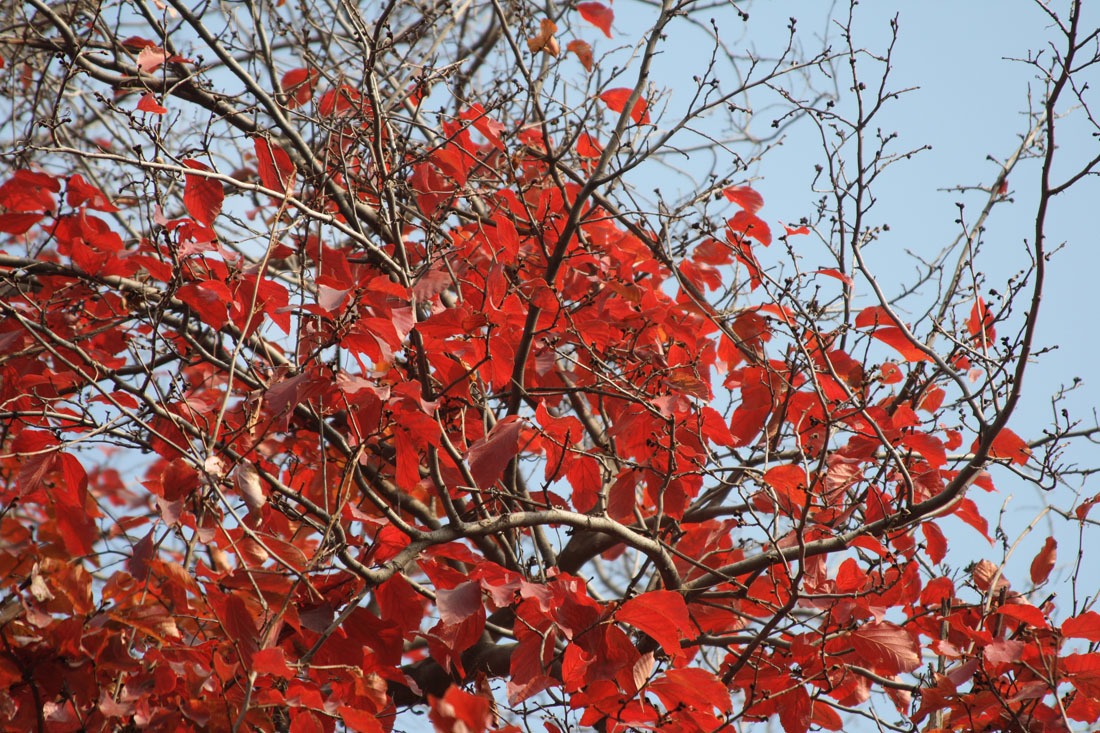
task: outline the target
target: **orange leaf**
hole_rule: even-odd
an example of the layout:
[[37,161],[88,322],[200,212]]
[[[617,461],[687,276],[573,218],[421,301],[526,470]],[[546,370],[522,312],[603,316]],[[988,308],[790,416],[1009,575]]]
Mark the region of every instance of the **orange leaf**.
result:
[[540,22],[540,31],[538,35],[527,39],[527,43],[531,52],[536,53],[542,51],[552,56],[557,56],[560,51],[560,47],[554,35],[557,29],[556,23],[548,19],[542,19]]
[[592,49],[588,43],[582,40],[577,39],[570,42],[567,46],[567,50],[575,54],[580,62],[587,71],[591,72],[594,66],[593,55]]

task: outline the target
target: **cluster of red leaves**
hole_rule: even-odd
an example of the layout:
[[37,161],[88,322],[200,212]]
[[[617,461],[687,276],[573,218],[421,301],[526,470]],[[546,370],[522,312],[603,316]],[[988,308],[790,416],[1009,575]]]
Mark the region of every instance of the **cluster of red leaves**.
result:
[[[748,721],[778,716],[786,733],[843,727],[836,706],[860,706],[879,684],[916,724],[938,711],[948,728],[1057,730],[1063,716],[1090,723],[1100,719],[1100,654],[1064,652],[1066,638],[1100,642],[1100,617],[1090,611],[1059,624],[978,566],[969,603],[959,581],[920,571],[943,561],[947,543],[936,521],[851,537],[831,570],[825,553],[756,562],[757,553],[792,551],[892,517],[938,494],[955,475],[947,456],[964,438],[937,424],[944,389],[931,382],[907,401],[875,388],[900,381],[904,362],[877,375],[820,329],[804,329],[807,363],[768,357],[767,345],[797,317],[774,301],[720,319],[689,293],[719,286],[734,260],[745,267],[755,288],[766,278],[750,247],[773,240],[755,190],[730,187],[726,240],[704,243],[673,273],[644,240],[598,206],[578,200],[580,185],[553,186],[537,131],[516,135],[524,147],[508,155],[503,126],[477,105],[443,126],[444,141],[413,164],[408,183],[425,218],[446,229],[448,257],[432,259],[417,231],[403,232],[404,257],[415,277],[404,285],[381,265],[315,237],[273,248],[274,260],[296,254],[314,264],[312,297],[293,302],[286,283],[224,251],[216,235],[224,182],[199,161],[187,159],[182,201],[187,217],[155,221],[160,235],[128,243],[94,212],[114,212],[110,197],[81,178],[21,169],[0,188],[0,231],[51,243],[31,264],[33,283],[9,297],[0,321],[0,403],[5,407],[0,461],[0,528],[0,578],[17,609],[0,630],[0,704],[12,726],[70,730],[116,726],[271,729],[280,713],[295,731],[386,730],[404,697],[429,701],[439,730],[485,730],[496,722],[485,692],[420,689],[413,668],[430,656],[453,681],[505,675],[511,704],[551,689],[566,695],[580,725],[713,730],[735,713]],[[660,570],[666,587],[610,602],[595,599],[564,551],[543,578],[510,567],[494,538],[538,524],[582,530],[593,515],[622,528],[594,553],[613,558],[650,526],[674,527],[676,552]],[[745,484],[750,511],[787,529],[762,549],[739,541],[742,519],[695,511],[714,451],[764,447],[796,440],[801,456],[770,462]],[[75,442],[105,428],[104,414],[133,428],[132,439],[154,457],[138,491]],[[253,141],[258,175],[275,209],[299,194],[287,151],[259,136]],[[858,314],[853,328],[895,348],[908,363],[928,358],[887,311],[875,307]],[[354,89],[327,90],[316,103],[321,114],[362,125],[371,112]],[[471,667],[491,622],[505,620],[515,640],[502,664]],[[516,460],[540,460],[542,485],[518,508],[504,488]],[[366,167],[350,153],[330,175],[368,205],[379,204],[355,178]],[[254,367],[231,380],[213,334],[246,348]],[[289,105],[310,104],[318,79],[308,70],[282,79]],[[991,457],[1026,463],[1027,444],[1006,429],[992,442]],[[925,655],[948,662],[914,702],[908,691]],[[453,205],[473,200],[489,214],[474,221],[446,222]],[[952,511],[985,535],[987,526],[972,500],[962,498]],[[724,648],[724,662],[713,671],[694,664],[704,643]],[[983,303],[967,326],[976,342],[994,337]],[[1054,561],[1049,544],[1032,565],[1032,581],[1043,583]],[[795,605],[818,611],[814,621],[792,627],[784,618]],[[360,368],[349,370],[319,358],[337,346]],[[575,144],[581,161],[599,155],[599,141],[586,135]],[[290,346],[260,336],[266,322],[296,337]],[[718,385],[733,396],[728,417],[710,405]],[[607,32],[611,17],[586,2],[580,12]],[[609,428],[596,440],[581,420],[597,412]],[[611,89],[602,100],[621,113],[631,92]],[[476,408],[490,399],[513,405],[501,418]],[[159,370],[170,370],[180,388],[153,390]],[[480,512],[491,532],[448,507]],[[336,127],[329,144],[347,154],[350,144]],[[306,198],[320,210],[331,210],[319,190]],[[649,117],[640,99],[630,113],[642,125]]]

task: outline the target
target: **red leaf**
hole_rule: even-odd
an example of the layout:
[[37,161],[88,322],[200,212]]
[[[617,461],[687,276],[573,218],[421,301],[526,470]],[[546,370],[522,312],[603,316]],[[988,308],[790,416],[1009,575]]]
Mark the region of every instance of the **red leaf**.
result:
[[921,665],[918,645],[904,629],[888,622],[872,622],[852,631],[849,635],[856,653],[872,668],[884,674],[892,675],[915,670]]
[[79,175],[74,175],[67,181],[66,200],[69,205],[74,207],[85,205],[91,209],[106,212],[117,212],[118,210],[99,189],[87,182]]
[[597,2],[583,2],[576,6],[584,19],[601,29],[608,38],[612,38],[611,29],[611,25],[614,19],[614,15],[613,11],[602,4]]
[[[989,454],[992,458],[1007,458],[1014,464],[1025,465],[1032,454],[1030,448],[1017,434],[1007,428],[1002,428],[992,443]],[[972,445],[971,452],[977,452],[981,439],[976,439]]]
[[855,320],[855,327],[862,328],[870,326],[889,325],[895,323],[886,308],[880,306],[870,306],[860,311]]
[[1024,642],[1016,640],[995,639],[992,643],[986,644],[982,650],[983,656],[985,660],[988,664],[1003,664],[1018,661],[1025,646]]
[[283,91],[288,97],[286,107],[290,109],[306,104],[312,97],[320,76],[319,72],[314,69],[299,68],[286,72],[283,76],[280,84]]
[[809,728],[812,716],[812,701],[802,684],[798,684],[792,689],[782,695],[778,699],[780,721],[785,733],[805,733]]
[[467,581],[451,589],[437,589],[436,594],[440,619],[444,624],[451,625],[457,624],[475,615],[483,608],[481,594],[481,587],[479,581]]
[[729,712],[732,706],[729,692],[724,684],[710,671],[697,667],[689,667],[678,669],[670,669],[649,684],[648,689],[661,698],[667,709],[674,709],[679,703],[698,710],[707,710],[714,706],[724,712]]
[[338,710],[340,722],[350,730],[360,733],[385,733],[386,730],[374,715],[349,705],[341,705]]
[[256,652],[252,657],[251,661],[253,670],[260,674],[268,674],[289,679],[293,677],[295,673],[287,666],[284,650],[280,647],[275,647]]
[[680,594],[670,591],[651,591],[627,601],[615,614],[616,621],[627,623],[650,636],[660,644],[668,655],[676,656],[681,655],[680,640],[692,632],[692,625],[686,604]]
[[519,438],[524,424],[518,416],[509,416],[500,420],[485,437],[471,445],[467,454],[467,460],[471,473],[479,489],[488,490],[497,481],[509,463],[519,452]]
[[40,213],[9,213],[5,214],[0,214],[0,232],[16,235],[22,234],[29,230],[34,225],[44,218],[44,214]]
[[92,553],[95,541],[99,539],[99,533],[94,520],[82,507],[78,507],[68,503],[58,502],[53,505],[57,525],[63,540],[66,551],[75,559]]
[[936,437],[923,433],[913,433],[902,436],[900,443],[918,453],[930,465],[934,468],[939,468],[947,464],[947,456],[943,443]]
[[853,283],[853,279],[849,276],[834,268],[817,269],[816,273],[829,276],[839,280],[844,283],[849,287],[852,287]]
[[946,553],[947,547],[946,539],[941,529],[933,521],[928,521],[921,524],[921,529],[926,541],[925,546],[927,554],[934,564],[939,564],[943,559]]
[[993,316],[989,311],[983,299],[978,297],[971,311],[967,324],[967,330],[976,342],[980,343],[983,341],[988,344],[995,339],[995,330],[993,326]]
[[730,187],[723,189],[722,193],[729,201],[738,205],[750,213],[754,213],[760,209],[763,205],[763,198],[759,193],[750,187],[746,186],[740,187]]
[[741,210],[727,221],[727,227],[733,232],[755,239],[765,246],[771,245],[772,237],[769,226],[764,221],[748,210]]
[[1075,509],[1075,515],[1079,520],[1083,520],[1087,515],[1093,506],[1100,502],[1100,494],[1098,494],[1084,502]]
[[1065,637],[1082,638],[1092,642],[1100,642],[1100,612],[1088,611],[1065,620],[1061,626],[1061,632]]
[[899,327],[881,327],[872,333],[873,337],[889,345],[899,352],[905,360],[910,362],[931,361],[931,358],[921,351],[918,347]]
[[219,329],[228,321],[227,303],[231,300],[231,295],[224,283],[212,280],[195,283],[190,283],[180,288],[177,292],[177,297],[194,310],[202,321],[212,328]]
[[[622,113],[633,92],[630,88],[617,88],[606,91],[600,95],[600,99],[613,111]],[[645,124],[650,122],[647,103],[644,97],[639,97],[632,110],[631,117],[635,123]]]
[[977,530],[993,545],[993,541],[988,534],[988,522],[980,513],[975,503],[970,498],[963,498],[956,509],[953,513],[965,522]]
[[[206,177],[192,174],[186,174],[183,200],[185,208],[194,219],[209,228],[220,212],[224,198],[224,192],[222,186],[219,182]],[[197,161],[189,159],[183,161],[188,168],[201,171],[209,171],[208,167]]]
[[479,103],[472,106],[460,114],[461,119],[472,122],[473,126],[492,144],[502,151],[506,148],[499,134],[505,130],[505,125],[488,116],[483,106]]
[[486,729],[492,720],[491,701],[483,696],[466,693],[460,687],[452,685],[441,699],[430,695],[431,709],[429,717],[438,732],[445,733],[480,733]]
[[138,111],[148,112],[160,115],[167,113],[167,109],[159,104],[156,98],[151,92],[146,92],[140,99],[136,107]]
[[265,138],[257,136],[254,140],[255,152],[261,181],[264,187],[284,194],[288,191],[288,186],[292,186],[295,173],[295,167],[286,151],[277,145],[272,146]]
[[424,606],[421,597],[401,574],[396,574],[376,589],[375,597],[378,602],[382,620],[394,623],[399,626],[406,635],[418,629],[424,614]]
[[1030,568],[1030,574],[1033,585],[1039,585],[1046,581],[1055,564],[1056,560],[1057,543],[1053,537],[1048,537],[1045,541],[1044,546],[1035,557],[1032,562]]
[[833,707],[820,698],[813,701],[812,716],[812,722],[827,730],[835,731],[842,730],[843,726],[843,721]]
[[[809,228],[805,225],[794,228],[785,224],[784,226],[787,236],[802,235],[806,235],[810,233]],[[835,715],[835,711],[831,714]],[[831,708],[828,709],[832,712]]]
[[139,53],[137,59],[137,65],[142,72],[150,74],[166,62],[167,56],[166,52],[160,47],[151,45],[143,48]]
[[1000,607],[997,612],[1005,616],[1016,619],[1038,629],[1044,629],[1048,628],[1047,622],[1041,610],[1032,605],[1023,603],[1009,604]]
[[12,212],[28,212],[49,211],[55,208],[54,194],[60,191],[60,185],[55,178],[46,174],[27,170],[16,170],[12,178],[0,186],[0,205]]

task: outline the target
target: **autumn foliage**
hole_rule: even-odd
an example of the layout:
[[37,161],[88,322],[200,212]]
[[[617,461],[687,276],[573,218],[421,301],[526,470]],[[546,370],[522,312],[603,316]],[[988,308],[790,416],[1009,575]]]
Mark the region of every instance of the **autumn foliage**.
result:
[[[786,733],[840,729],[871,715],[899,730],[1059,731],[1100,721],[1100,616],[1082,600],[1097,587],[1049,598],[1059,544],[1050,536],[1019,574],[1004,567],[982,495],[1009,481],[1048,487],[1063,479],[1055,457],[1080,428],[1013,421],[1033,346],[1046,259],[1039,206],[1030,270],[994,298],[958,273],[925,318],[899,310],[862,259],[868,232],[845,228],[865,205],[839,177],[816,219],[770,208],[736,161],[673,204],[640,201],[634,170],[672,144],[669,133],[756,84],[782,85],[785,65],[722,92],[706,78],[682,121],[666,111],[648,77],[657,39],[692,3],[648,7],[653,37],[618,38],[615,4],[584,1],[548,17],[533,5],[476,1],[441,13],[412,4],[240,4],[238,16],[215,4],[71,3],[63,9],[33,1],[4,33],[8,126],[20,136],[0,186],[0,720],[15,730],[401,730],[422,710],[437,730],[717,730],[775,719]],[[1080,59],[1074,3],[1059,53],[1049,61],[1047,98],[1024,154],[1053,157],[1054,109]],[[603,39],[639,44],[632,66],[601,78]],[[1046,165],[1036,185],[1046,201],[1060,185]],[[827,125],[825,110],[793,108],[806,125]],[[1004,201],[1005,168],[988,188],[989,206]],[[1064,513],[1066,523],[1087,521],[1093,498]],[[985,555],[951,558],[957,536]],[[853,141],[873,126],[862,117],[845,131]]]

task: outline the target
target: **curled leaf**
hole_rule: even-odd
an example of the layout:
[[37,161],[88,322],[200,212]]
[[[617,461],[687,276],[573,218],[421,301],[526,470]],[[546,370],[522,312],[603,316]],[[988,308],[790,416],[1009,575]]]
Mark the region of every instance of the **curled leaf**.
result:
[[574,53],[580,62],[588,72],[592,72],[594,65],[592,49],[588,43],[582,40],[577,39],[570,42],[567,46],[567,51]]
[[560,51],[560,46],[553,34],[557,31],[557,25],[552,21],[548,19],[542,19],[540,22],[540,31],[538,35],[527,39],[527,43],[529,48],[532,53],[544,52],[552,56],[558,56]]

